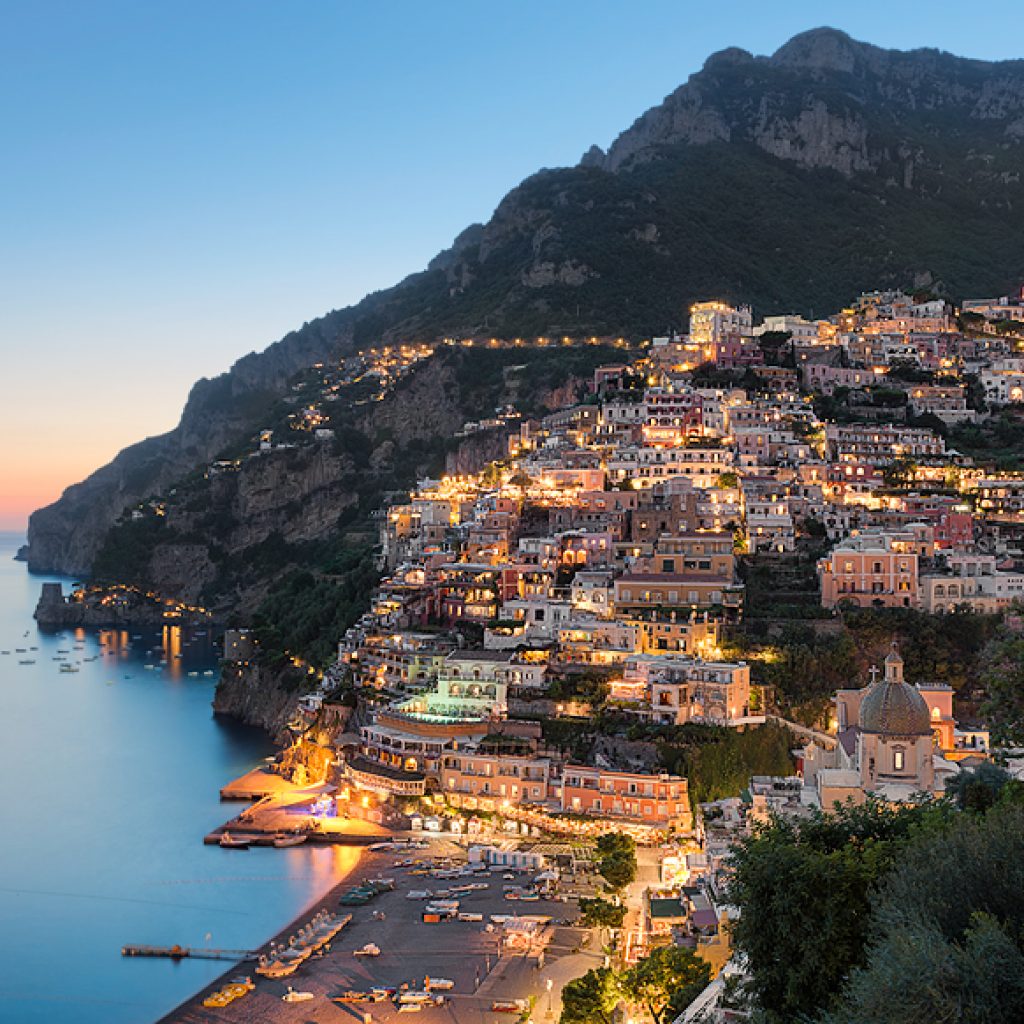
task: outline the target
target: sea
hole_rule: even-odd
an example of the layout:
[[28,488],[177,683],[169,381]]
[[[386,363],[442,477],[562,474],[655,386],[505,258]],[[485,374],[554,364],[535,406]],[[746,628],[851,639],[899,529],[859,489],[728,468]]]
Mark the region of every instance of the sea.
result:
[[[57,576],[31,574],[13,557],[24,538],[0,532],[0,652],[0,686],[0,1024],[145,1024],[156,1020],[222,973],[228,965],[214,961],[123,958],[124,944],[179,945],[248,950],[263,944],[353,867],[354,850],[338,847],[232,850],[203,846],[203,836],[237,812],[240,805],[220,803],[219,788],[274,753],[263,732],[212,716],[211,703],[216,682],[217,654],[212,635],[175,629],[42,631],[31,618],[43,581],[74,582]],[[78,672],[61,672],[62,661],[78,666]]]

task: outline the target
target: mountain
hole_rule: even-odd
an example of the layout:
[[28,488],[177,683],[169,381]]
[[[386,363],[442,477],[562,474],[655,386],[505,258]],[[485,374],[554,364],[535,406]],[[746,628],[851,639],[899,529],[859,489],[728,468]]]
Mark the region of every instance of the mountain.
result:
[[196,384],[176,430],[134,446],[30,519],[28,557],[30,568],[82,573],[90,569],[113,519],[138,499],[163,490],[258,425],[263,411],[302,368],[383,340],[475,335],[641,336],[684,327],[689,303],[709,296],[753,303],[758,312],[830,313],[862,289],[899,285],[955,296],[1005,292],[1024,277],[1024,61],[980,62],[933,50],[893,51],[876,48],[827,27],[798,35],[768,58],[729,48],[709,58],[700,72],[640,118],[604,151],[593,146],[576,167],[539,171],[506,195],[487,224],[468,227],[418,275],[303,326],[260,355],[248,355],[218,379]]

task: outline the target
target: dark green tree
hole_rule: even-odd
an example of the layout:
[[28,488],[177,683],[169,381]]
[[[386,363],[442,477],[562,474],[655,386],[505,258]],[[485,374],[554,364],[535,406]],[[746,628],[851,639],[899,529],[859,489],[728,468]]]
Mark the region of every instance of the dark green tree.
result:
[[613,929],[622,927],[625,918],[626,910],[625,906],[597,897],[592,899],[584,897],[579,900],[579,907],[582,917],[582,923],[586,926]]
[[734,944],[746,957],[750,968],[752,992],[770,1022],[789,1022],[827,1010],[852,968],[863,962],[867,940],[871,890],[913,836],[924,830],[939,827],[954,813],[948,803],[930,802],[893,807],[871,799],[862,806],[847,805],[830,812],[819,811],[800,821],[775,819],[738,845],[733,855],[734,878],[730,887],[731,899],[742,911],[733,931]]
[[1024,808],[1002,803],[984,815],[957,815],[941,833],[923,834],[908,846],[876,896],[869,925],[872,940],[865,965],[853,971],[839,1004],[822,1018],[822,1024],[1007,1024],[1024,1020]]
[[562,990],[562,1009],[560,1017],[560,1024],[612,1024],[612,1013],[619,999],[615,972],[607,968],[597,968],[589,971],[581,977],[567,983]]
[[960,809],[981,813],[985,812],[997,803],[1004,788],[1011,778],[1008,772],[1001,767],[990,762],[984,762],[973,769],[962,769],[946,781],[946,793],[955,800]]
[[675,1019],[711,981],[710,965],[690,950],[682,947],[669,946],[655,949],[646,957],[620,975],[619,986],[626,998],[643,1004],[656,1024]]

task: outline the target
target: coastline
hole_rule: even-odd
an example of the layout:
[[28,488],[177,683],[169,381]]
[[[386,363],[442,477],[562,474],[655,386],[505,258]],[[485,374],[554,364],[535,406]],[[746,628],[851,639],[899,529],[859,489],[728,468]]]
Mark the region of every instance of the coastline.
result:
[[[332,882],[328,890],[315,898],[290,921],[257,948],[257,955],[267,952],[273,944],[286,944],[289,936],[293,934],[310,918],[322,910],[337,912],[338,908],[337,902],[343,890],[370,877],[369,867],[371,859],[367,847],[354,845],[337,848],[352,851],[356,857],[353,864]],[[239,961],[233,963],[219,976],[158,1020],[153,1024],[204,1024],[215,1019],[221,1020],[225,1018],[224,1010],[214,1011],[203,1006],[203,1000],[212,992],[222,987],[232,977],[242,974],[247,974],[255,978],[253,971],[254,961]],[[244,1009],[245,1000],[241,1000],[237,1005]]]

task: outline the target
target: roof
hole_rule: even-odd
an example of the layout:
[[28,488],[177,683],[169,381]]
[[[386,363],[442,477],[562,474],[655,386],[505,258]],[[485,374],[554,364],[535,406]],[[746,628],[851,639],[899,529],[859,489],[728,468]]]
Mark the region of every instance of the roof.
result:
[[657,898],[651,897],[650,902],[650,916],[652,920],[662,920],[672,918],[684,918],[685,910],[679,897],[661,897]]
[[514,652],[493,650],[457,650],[447,654],[447,661],[474,661],[497,662],[511,662]]
[[725,586],[732,584],[732,578],[698,574],[662,573],[627,573],[618,578],[617,583],[629,583],[644,582],[669,584],[674,583],[686,583]]
[[931,734],[930,718],[927,704],[916,688],[904,681],[884,679],[872,683],[861,703],[859,714],[859,728],[864,732],[885,735],[914,736],[925,736]]
[[410,771],[381,764],[360,755],[350,759],[347,763],[352,770],[363,774],[372,775],[392,781],[421,782],[425,780],[425,775],[420,772]]
[[848,755],[852,756],[856,748],[857,736],[858,730],[854,727],[850,727],[839,732],[837,736],[838,741],[844,750]]
[[717,912],[713,909],[701,909],[694,911],[690,917],[690,920],[694,926],[701,929],[710,929],[717,928],[718,922],[718,917]]

